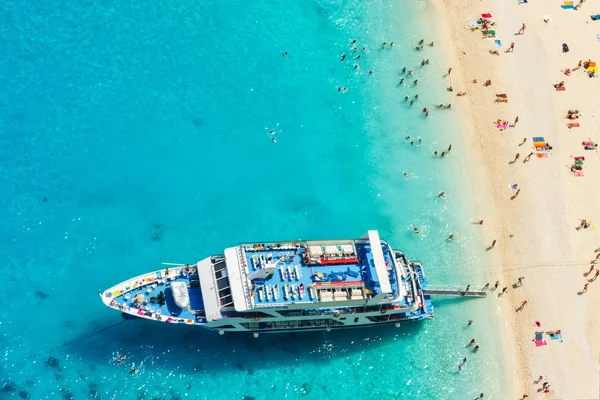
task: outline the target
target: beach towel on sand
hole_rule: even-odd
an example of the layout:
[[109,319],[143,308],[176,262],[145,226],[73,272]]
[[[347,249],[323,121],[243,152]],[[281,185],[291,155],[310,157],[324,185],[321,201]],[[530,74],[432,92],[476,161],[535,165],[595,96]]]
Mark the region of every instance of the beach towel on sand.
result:
[[550,335],[550,339],[553,340],[557,340],[562,339],[562,334],[553,334],[555,335]]
[[555,91],[564,91],[567,89],[563,86],[559,87],[554,88],[557,90]]
[[528,0],[518,0],[518,4],[520,4],[518,5],[528,3]]
[[597,15],[591,15],[590,17],[593,21],[600,20],[600,14],[595,14]]
[[547,343],[546,340],[537,340],[536,342],[535,340],[536,347],[544,346],[548,344]]

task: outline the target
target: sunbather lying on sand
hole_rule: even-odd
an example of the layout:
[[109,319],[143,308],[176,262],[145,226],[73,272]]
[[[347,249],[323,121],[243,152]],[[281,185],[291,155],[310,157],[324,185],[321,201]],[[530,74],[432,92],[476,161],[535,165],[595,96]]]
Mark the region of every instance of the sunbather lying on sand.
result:
[[492,81],[490,80],[486,80],[484,84],[484,86],[490,86],[492,83]]
[[564,87],[564,81],[563,81],[559,82],[560,83],[554,85],[555,88]]
[[463,96],[467,94],[466,92],[462,91],[460,92],[459,93],[458,91],[457,96],[461,97],[459,96]]

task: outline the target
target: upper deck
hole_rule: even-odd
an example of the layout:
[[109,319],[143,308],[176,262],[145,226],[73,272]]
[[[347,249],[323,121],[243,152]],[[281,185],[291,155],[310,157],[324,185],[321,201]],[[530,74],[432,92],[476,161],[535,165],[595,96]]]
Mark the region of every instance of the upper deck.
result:
[[395,298],[405,296],[405,286],[398,283],[398,277],[402,278],[404,270],[396,265],[393,251],[387,243],[379,238],[377,231],[370,231],[363,238],[356,240],[322,241],[303,241],[251,244],[245,244],[225,250],[225,257],[236,311],[243,311],[258,307],[311,308],[333,306],[360,305],[369,302],[378,303],[384,301],[389,302]]

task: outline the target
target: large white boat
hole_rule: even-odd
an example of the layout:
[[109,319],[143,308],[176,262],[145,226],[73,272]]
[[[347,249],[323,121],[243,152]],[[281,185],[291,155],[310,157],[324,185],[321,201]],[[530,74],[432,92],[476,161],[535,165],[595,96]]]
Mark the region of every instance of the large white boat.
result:
[[325,330],[393,323],[399,326],[400,321],[421,320],[433,317],[433,308],[429,295],[425,294],[425,280],[423,268],[419,262],[409,261],[401,251],[392,249],[374,229],[358,240],[304,240],[245,244],[225,249],[224,254],[211,256],[193,265],[174,265],[127,280],[100,293],[104,304],[127,315],[168,323],[188,324],[217,331],[221,334],[228,332],[279,332],[309,330]]

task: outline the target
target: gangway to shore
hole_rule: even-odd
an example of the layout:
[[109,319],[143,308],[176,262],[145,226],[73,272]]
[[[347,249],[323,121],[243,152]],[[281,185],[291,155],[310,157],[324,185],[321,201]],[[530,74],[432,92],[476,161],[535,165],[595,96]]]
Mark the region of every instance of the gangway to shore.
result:
[[466,286],[439,286],[429,285],[423,289],[423,295],[440,296],[447,296],[470,297],[476,297],[480,298],[487,297],[487,290],[473,290],[471,289],[468,291],[465,290]]

